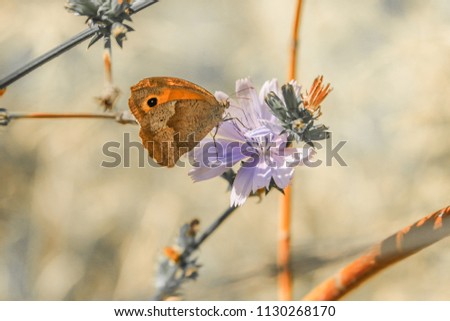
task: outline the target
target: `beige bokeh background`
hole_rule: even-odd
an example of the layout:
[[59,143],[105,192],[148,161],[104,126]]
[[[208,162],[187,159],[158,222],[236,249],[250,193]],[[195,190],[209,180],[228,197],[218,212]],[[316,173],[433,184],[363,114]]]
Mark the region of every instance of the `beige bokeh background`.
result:
[[[295,263],[295,297],[299,298],[320,281],[333,273],[362,249],[431,212],[449,204],[450,110],[450,2],[409,0],[352,1],[315,0],[305,1],[300,44],[299,81],[308,87],[316,75],[323,74],[335,89],[324,104],[322,121],[332,129],[334,142],[348,141],[340,154],[348,165],[297,169],[294,182],[293,225],[292,243]],[[173,243],[180,226],[196,216],[206,227],[227,207],[229,200],[225,182],[219,179],[193,184],[187,174],[189,168],[138,168],[138,149],[131,151],[131,168],[102,168],[102,145],[109,141],[123,142],[123,134],[129,132],[133,141],[139,141],[138,127],[99,120],[20,120],[0,129],[0,299],[62,300],[67,299],[146,299],[152,296],[155,271],[164,247]],[[286,81],[294,0],[194,1],[162,0],[155,5],[134,16],[132,25],[137,31],[129,34],[123,50],[114,45],[113,56],[114,79],[122,91],[118,109],[127,109],[129,87],[144,77],[162,75],[186,78],[213,91],[220,90],[233,94],[235,79],[250,76],[257,86],[274,77]],[[277,298],[276,280],[271,272],[276,258],[279,194],[273,191],[260,203],[252,198],[228,220],[204,245],[198,255],[201,267],[199,279],[183,287],[184,298],[194,300],[273,300]],[[84,43],[11,85],[0,104],[11,111],[57,112],[100,111],[92,98],[101,92],[103,83],[102,46],[100,42],[87,51]],[[0,76],[5,75],[84,29],[84,18],[74,16],[63,10],[64,1],[10,1],[0,0]],[[450,269],[449,239],[443,241],[383,272],[345,298],[351,300],[450,300]]]

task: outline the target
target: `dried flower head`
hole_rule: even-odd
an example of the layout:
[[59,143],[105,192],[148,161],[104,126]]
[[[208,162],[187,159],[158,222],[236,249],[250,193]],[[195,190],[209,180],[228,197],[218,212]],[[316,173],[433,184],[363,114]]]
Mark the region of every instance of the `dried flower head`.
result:
[[290,140],[302,141],[307,143],[328,138],[329,134],[327,131],[327,127],[321,124],[315,125],[315,121],[322,115],[320,105],[332,89],[329,84],[323,86],[323,76],[319,76],[314,81],[309,91],[304,94],[300,94],[300,88],[293,82],[282,86],[282,96],[273,91],[266,96],[265,100],[271,111],[280,121],[284,130],[288,135]]
[[68,0],[65,6],[68,11],[77,15],[86,16],[88,17],[87,22],[90,26],[99,26],[99,31],[94,36],[88,46],[90,46],[103,37],[108,37],[113,36],[121,48],[123,42],[126,38],[126,33],[134,29],[122,21],[126,20],[131,21],[130,15],[131,1],[127,0]]
[[179,293],[179,290],[183,283],[189,280],[195,280],[198,276],[198,271],[201,266],[197,262],[197,258],[192,258],[191,255],[194,250],[195,252],[195,242],[199,227],[199,220],[195,219],[189,223],[185,224],[180,228],[180,232],[175,244],[164,249],[164,255],[165,257],[159,265],[156,277],[156,286],[158,293],[155,299],[163,300],[170,298],[177,297]]
[[310,89],[306,94],[301,94],[304,102],[305,108],[313,114],[315,119],[321,116],[321,105],[320,105],[327,96],[332,90],[329,83],[325,87],[323,84],[323,76],[318,76],[314,81]]

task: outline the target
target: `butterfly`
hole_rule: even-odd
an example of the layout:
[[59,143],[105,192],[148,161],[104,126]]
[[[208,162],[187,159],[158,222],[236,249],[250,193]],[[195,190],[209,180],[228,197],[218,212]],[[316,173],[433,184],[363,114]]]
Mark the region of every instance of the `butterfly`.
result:
[[220,124],[223,119],[224,112],[230,103],[226,101],[219,101],[207,90],[187,80],[171,77],[153,77],[143,79],[131,88],[131,95],[128,102],[131,111],[140,125],[140,135],[143,144],[152,158],[161,166],[173,167],[181,156],[194,148],[214,128]]

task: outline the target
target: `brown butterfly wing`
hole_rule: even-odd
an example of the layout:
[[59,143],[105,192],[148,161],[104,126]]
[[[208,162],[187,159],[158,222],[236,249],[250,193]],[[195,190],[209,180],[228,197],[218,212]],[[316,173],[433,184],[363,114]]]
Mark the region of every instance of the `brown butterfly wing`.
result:
[[166,166],[172,165],[174,162],[169,151],[174,135],[173,130],[167,127],[167,123],[170,118],[175,112],[175,102],[159,104],[152,108],[148,107],[147,102],[150,97],[158,97],[162,94],[163,90],[162,84],[156,84],[148,79],[144,79],[130,89],[132,93],[129,99],[129,106],[131,111],[140,125],[140,135],[144,147],[148,150],[150,157],[154,158],[159,164]]
[[[129,100],[130,109],[141,126],[140,136],[149,153],[160,165],[172,167],[182,155],[192,149],[216,126],[220,123],[226,104],[219,103],[212,94],[199,86],[182,79],[164,77],[146,78],[131,88],[132,94]],[[150,98],[157,98],[159,103],[150,108],[147,103]]]
[[174,146],[174,159],[178,160],[183,154],[191,150],[215,127],[221,122],[224,112],[225,106],[216,101],[213,105],[204,100],[182,100],[176,102],[175,109],[175,113],[169,120],[167,124],[169,128],[173,129],[174,133],[173,148]]

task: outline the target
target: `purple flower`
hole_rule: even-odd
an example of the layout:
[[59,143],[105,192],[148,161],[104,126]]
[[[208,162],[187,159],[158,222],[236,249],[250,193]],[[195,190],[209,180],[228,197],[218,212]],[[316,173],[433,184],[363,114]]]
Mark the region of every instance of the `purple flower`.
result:
[[[204,138],[190,155],[194,162],[194,168],[188,173],[194,181],[201,181],[222,175],[226,171],[234,166],[238,167],[231,191],[231,206],[240,206],[245,202],[248,196],[263,189],[268,190],[274,184],[281,189],[286,188],[292,179],[295,166],[303,164],[314,152],[313,147],[299,148],[292,147],[281,123],[274,115],[264,101],[267,94],[273,92],[283,99],[275,79],[267,82],[263,86],[259,95],[248,78],[236,81],[236,99],[232,99],[222,92],[216,92],[215,95],[218,100],[228,100],[230,105],[226,112],[225,119],[218,128],[214,138]],[[300,94],[300,88],[292,82],[296,93]]]

